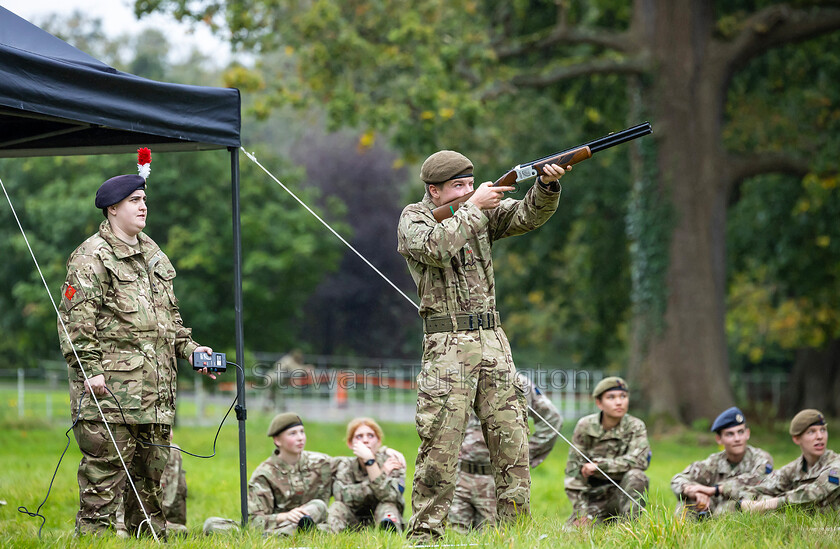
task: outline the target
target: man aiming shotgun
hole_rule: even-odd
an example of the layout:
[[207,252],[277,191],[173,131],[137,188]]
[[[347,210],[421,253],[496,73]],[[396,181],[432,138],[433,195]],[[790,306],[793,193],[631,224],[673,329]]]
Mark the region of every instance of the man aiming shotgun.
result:
[[[419,375],[416,426],[421,443],[416,463],[408,537],[417,542],[433,541],[443,536],[445,520],[454,495],[458,455],[464,435],[468,410],[472,408],[483,425],[496,487],[498,519],[506,523],[530,512],[530,479],[525,394],[516,377],[510,347],[497,313],[491,247],[494,240],[530,232],[545,223],[557,209],[561,189],[558,181],[576,163],[607,147],[650,133],[649,125],[634,133],[620,132],[588,144],[517,167],[494,183],[485,182],[474,191],[473,164],[465,155],[447,149],[431,155],[423,164],[420,175],[427,189],[423,201],[406,206],[401,215],[398,228],[398,251],[404,256],[417,287],[424,330],[422,369]],[[514,190],[510,184],[536,176],[536,182],[521,200],[503,199],[503,193]]]

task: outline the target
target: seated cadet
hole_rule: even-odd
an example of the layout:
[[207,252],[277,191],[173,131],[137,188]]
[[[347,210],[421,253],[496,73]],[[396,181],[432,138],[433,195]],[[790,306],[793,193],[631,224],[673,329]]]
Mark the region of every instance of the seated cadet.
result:
[[[275,446],[274,454],[257,467],[249,480],[248,499],[249,522],[266,533],[290,535],[298,529],[311,529],[325,520],[331,489],[331,457],[325,454],[305,451],[306,435],[302,421],[297,414],[289,412],[279,414],[272,420],[267,435],[273,439]],[[234,520],[211,517],[205,521],[204,530],[207,534],[239,528]]]
[[[470,417],[466,428],[465,437],[460,450],[458,471],[454,498],[449,511],[449,521],[453,528],[463,533],[471,529],[479,529],[496,523],[496,493],[488,446],[485,441],[480,421],[474,412],[470,410]],[[534,431],[529,438],[529,464],[532,469],[543,462],[554,446],[563,422],[559,412],[550,400],[537,389],[525,375],[517,373],[517,388],[521,388],[525,394],[529,415],[534,419]]]
[[402,531],[403,525],[404,496],[406,467],[402,454],[381,444],[384,438],[381,427],[372,418],[355,418],[347,425],[347,446],[355,453],[353,457],[333,457],[333,493],[335,500],[328,509],[327,530],[337,533],[350,527],[373,524],[387,530]]
[[674,476],[671,482],[671,488],[679,501],[677,508],[678,516],[690,515],[696,517],[701,517],[733,511],[742,487],[756,485],[773,471],[773,459],[767,451],[746,444],[750,437],[750,428],[746,425],[744,415],[737,407],[731,407],[718,416],[711,427],[718,445],[723,445],[724,450],[713,454],[704,460],[692,463],[681,472]]
[[737,503],[742,511],[757,512],[764,512],[787,506],[800,506],[820,510],[840,510],[840,455],[827,448],[828,434],[825,418],[818,410],[808,409],[798,412],[791,422],[789,431],[794,443],[800,447],[802,455],[764,479],[760,484],[745,491],[745,498]]
[[[641,511],[636,504],[645,505],[644,494],[650,481],[645,473],[650,461],[651,453],[644,422],[628,414],[629,396],[626,382],[621,377],[607,377],[598,383],[592,393],[601,412],[580,418],[574,430],[572,444],[590,459],[592,464],[571,447],[569,452],[564,488],[574,510],[567,523],[580,526],[614,517],[626,518]],[[616,483],[634,499],[629,498],[608,479]]]

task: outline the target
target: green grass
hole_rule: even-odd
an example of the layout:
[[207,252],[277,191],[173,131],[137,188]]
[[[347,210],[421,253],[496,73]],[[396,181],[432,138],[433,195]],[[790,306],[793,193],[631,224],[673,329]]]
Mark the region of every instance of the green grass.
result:
[[[563,471],[568,453],[566,444],[560,439],[550,457],[532,474],[532,521],[497,530],[474,533],[467,537],[448,532],[445,543],[492,547],[578,547],[609,546],[652,547],[765,546],[786,545],[828,547],[840,545],[838,514],[812,516],[803,512],[786,511],[763,516],[739,515],[698,523],[683,523],[673,516],[675,500],[669,489],[670,478],[690,461],[701,459],[717,449],[709,432],[677,429],[670,433],[652,438],[653,458],[648,472],[651,479],[649,511],[635,522],[605,526],[589,531],[565,532],[563,525],[571,509],[563,491]],[[43,543],[71,547],[152,547],[152,541],[106,539],[81,541],[73,538],[73,523],[78,504],[76,473],[80,455],[71,433],[71,445],[58,471],[52,492],[42,512],[47,518],[41,542],[36,535],[41,522],[17,512],[21,504],[33,512],[45,496],[55,465],[66,442],[64,435],[67,425],[59,428],[38,421],[18,422],[8,419],[0,424],[0,498],[8,503],[0,508],[0,547],[40,547]],[[403,547],[405,540],[395,535],[369,531],[331,535],[317,533],[267,540],[254,531],[205,538],[201,533],[202,521],[209,516],[222,516],[238,519],[240,510],[237,423],[231,416],[220,434],[216,457],[208,460],[184,457],[189,492],[188,517],[189,538],[170,542],[173,547],[226,547],[230,545],[253,547]],[[781,423],[773,427],[754,427],[751,443],[765,448],[775,456],[777,468],[798,456]],[[307,423],[308,449],[336,455],[350,454],[344,443],[344,425]],[[269,415],[252,414],[248,421],[248,474],[273,451],[270,440],[264,435]],[[383,423],[386,444],[402,451],[409,462],[407,495],[408,497],[418,442],[413,425]],[[176,427],[175,439],[182,448],[200,454],[210,454],[215,427]],[[574,422],[568,421],[562,432],[569,438]]]

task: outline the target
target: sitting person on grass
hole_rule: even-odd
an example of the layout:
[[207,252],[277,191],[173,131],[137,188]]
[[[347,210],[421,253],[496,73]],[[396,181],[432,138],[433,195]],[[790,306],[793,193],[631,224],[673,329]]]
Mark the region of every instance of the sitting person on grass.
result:
[[404,457],[399,453],[382,445],[384,436],[381,427],[372,418],[356,418],[347,425],[347,444],[355,456],[333,458],[334,473],[332,490],[335,500],[328,509],[327,526],[329,531],[337,533],[351,527],[373,524],[387,530],[402,531],[406,467]]

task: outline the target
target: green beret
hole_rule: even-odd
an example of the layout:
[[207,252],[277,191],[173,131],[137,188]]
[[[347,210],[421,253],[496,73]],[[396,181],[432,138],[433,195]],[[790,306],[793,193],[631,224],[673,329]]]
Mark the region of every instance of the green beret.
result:
[[603,379],[598,383],[593,391],[592,395],[594,398],[598,398],[604,393],[611,390],[618,390],[629,391],[626,382],[621,378],[616,376],[612,376]]
[[799,436],[811,426],[814,425],[826,425],[825,419],[822,413],[815,409],[805,409],[796,414],[792,420],[790,425],[789,432],[791,436]]
[[421,168],[420,176],[421,180],[428,184],[439,184],[448,181],[458,175],[466,175],[473,170],[473,164],[469,159],[460,153],[449,150],[441,150],[428,157],[424,162]]
[[275,416],[270,425],[266,436],[272,437],[276,436],[288,429],[299,425],[303,425],[303,422],[297,414],[290,412],[282,413]]

